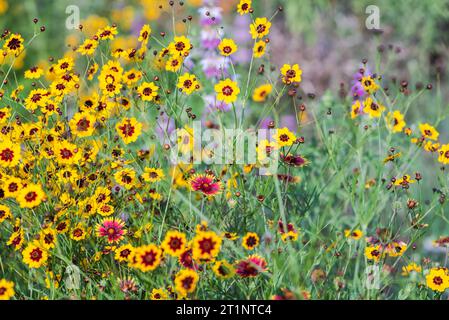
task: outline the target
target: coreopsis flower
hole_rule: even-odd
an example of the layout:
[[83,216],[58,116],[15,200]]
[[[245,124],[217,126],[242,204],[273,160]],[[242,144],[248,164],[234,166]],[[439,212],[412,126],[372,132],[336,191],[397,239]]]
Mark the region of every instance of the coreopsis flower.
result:
[[200,232],[196,235],[192,241],[192,250],[193,258],[198,261],[205,260],[207,261],[216,257],[220,251],[222,240],[215,232],[211,231],[203,231],[205,232]]
[[290,146],[296,141],[296,136],[286,127],[279,129],[276,130],[276,134],[273,135],[273,138],[277,143],[279,147]]
[[161,262],[162,252],[160,248],[153,244],[148,244],[150,245],[145,245],[135,248],[131,258],[136,260],[133,265],[135,267],[143,272],[151,271],[157,268]]
[[407,244],[401,241],[393,241],[393,242],[388,244],[385,248],[384,250],[386,254],[387,254],[391,257],[397,257],[402,256],[405,251],[407,248]]
[[253,96],[253,100],[256,102],[265,102],[267,97],[272,91],[272,85],[270,84],[264,84],[254,89]]
[[187,243],[187,239],[185,234],[177,231],[171,230],[167,232],[163,241],[161,244],[161,248],[163,248],[166,253],[170,255],[175,257],[179,257],[184,251],[186,247]]
[[43,69],[40,68],[36,66],[34,66],[29,69],[25,71],[24,76],[25,78],[30,79],[38,79],[42,76],[44,72]]
[[0,166],[2,167],[11,168],[9,167],[14,167],[18,164],[21,157],[21,149],[20,144],[12,142],[12,141],[5,139],[3,139],[0,143]]
[[44,107],[46,103],[49,98],[49,94],[47,90],[43,89],[34,89],[33,91],[32,89],[28,96],[25,100],[25,106],[28,110],[33,111],[37,109],[39,107]]
[[142,124],[139,122],[134,118],[124,118],[122,121],[117,123],[116,126],[116,130],[120,137],[121,137],[125,144],[129,144],[130,143],[135,142],[140,135],[142,131]]
[[234,276],[235,272],[235,270],[234,266],[225,260],[220,260],[215,262],[212,268],[213,271],[218,278],[224,279],[228,279]]
[[87,70],[86,74],[87,76],[87,80],[92,81],[99,68],[99,65],[97,63],[93,63]]
[[252,0],[240,0],[240,1],[237,5],[237,12],[241,15],[247,14],[249,13],[251,8]]
[[120,170],[114,174],[114,178],[117,183],[127,189],[131,189],[136,183],[136,172],[132,169],[125,168],[125,169]]
[[124,227],[125,225],[124,221],[118,218],[104,218],[101,222],[97,224],[95,229],[97,237],[106,238],[108,243],[115,243],[120,242],[123,238],[127,231]]
[[168,300],[169,298],[169,294],[166,289],[162,288],[157,288],[159,289],[153,288],[150,295],[150,300]]
[[183,59],[179,57],[173,56],[166,61],[165,68],[167,71],[176,72],[180,69],[183,63]]
[[0,279],[0,300],[9,300],[15,295],[14,286],[14,282],[6,280],[7,279]]
[[379,245],[370,245],[365,248],[365,257],[369,260],[373,260],[374,262],[378,262],[381,258],[383,255],[383,250],[381,246]]
[[74,114],[73,118],[70,120],[69,125],[71,129],[72,134],[73,134],[78,137],[88,137],[92,135],[95,129],[95,125],[94,127],[96,121],[95,117],[91,114],[87,112],[79,112]]
[[4,222],[7,219],[12,219],[12,216],[10,208],[8,206],[1,204],[0,205],[0,223]]
[[262,40],[258,40],[254,45],[253,50],[253,55],[255,58],[259,58],[263,57],[266,51],[266,42]]
[[82,55],[85,55],[90,56],[94,54],[96,49],[98,46],[99,42],[93,39],[86,39],[79,47],[76,51]]
[[61,59],[59,59],[57,63],[54,66],[54,71],[56,75],[61,75],[69,72],[73,70],[75,64],[73,58],[69,57]]
[[18,56],[19,52],[20,54],[24,48],[24,40],[20,34],[11,34],[8,39],[6,39],[5,43],[4,41],[3,48],[7,54],[12,54]]
[[190,178],[189,183],[192,191],[199,191],[206,196],[214,196],[221,192],[223,187],[221,181],[217,180],[215,176],[208,174],[195,174]]
[[262,257],[258,255],[251,255],[245,259],[238,261],[236,267],[236,274],[243,278],[254,277],[255,277],[261,273],[265,272],[267,269],[267,264],[266,260]]
[[70,237],[72,240],[79,241],[86,239],[87,235],[88,235],[84,225],[80,223],[71,229],[70,233]]
[[130,69],[129,71],[124,72],[122,79],[125,84],[129,87],[133,86],[136,83],[142,78],[142,72],[138,70],[134,69]]
[[288,84],[297,83],[301,82],[301,78],[302,72],[298,64],[291,65],[287,64],[284,64],[280,71],[281,71],[282,79],[283,83]]
[[252,232],[248,232],[242,239],[242,245],[245,249],[250,250],[252,250],[258,246],[260,242],[259,236],[256,233]]
[[366,93],[371,94],[375,92],[379,89],[379,85],[376,82],[374,78],[370,75],[366,75],[361,78],[360,81],[361,84]]
[[22,254],[23,258],[23,262],[28,265],[29,268],[39,268],[47,262],[48,258],[48,254],[47,250],[45,250],[37,240],[35,240],[27,245],[27,247],[23,250]]
[[146,182],[155,183],[153,182],[158,182],[164,178],[165,176],[163,170],[159,168],[151,168],[145,167],[144,170],[144,174],[143,172],[142,177]]
[[16,198],[17,202],[18,202],[20,207],[23,208],[33,208],[39,205],[45,198],[45,194],[40,184],[38,184],[28,183],[25,187],[21,189]]
[[11,112],[9,108],[3,108],[1,109],[0,110],[0,124],[4,124],[8,121]]
[[431,268],[429,272],[426,276],[426,283],[429,288],[434,291],[440,292],[444,292],[445,290],[449,288],[449,278],[448,269],[439,267],[441,268]]
[[191,269],[182,269],[176,274],[174,282],[176,291],[178,292],[181,297],[185,297],[190,293],[194,292],[196,288],[197,283],[199,279],[198,273]]
[[400,178],[395,180],[394,185],[397,186],[402,186],[412,184],[416,182],[416,180],[411,179],[410,175],[408,175],[406,174]]
[[359,100],[355,100],[351,107],[351,119],[354,119],[361,114],[363,110],[362,106]]
[[194,135],[193,128],[191,128],[186,125],[185,124],[184,128],[178,129],[176,133],[177,133],[177,147],[179,152],[183,154],[186,154],[192,152],[194,147]]
[[361,239],[363,235],[363,232],[361,230],[357,229],[352,230],[348,229],[344,230],[345,237],[350,239],[357,240]]
[[178,81],[177,86],[182,92],[188,95],[189,95],[196,91],[200,89],[200,85],[195,75],[187,73],[186,73],[181,76],[180,76]]
[[13,232],[10,236],[7,242],[7,245],[13,247],[15,251],[17,251],[21,249],[24,243],[24,232],[22,228],[17,229],[19,230]]
[[217,93],[217,100],[222,101],[226,103],[232,103],[236,101],[237,97],[240,92],[240,88],[238,87],[237,83],[233,81],[230,79],[225,79],[216,84],[214,88],[216,93]]
[[250,33],[253,39],[262,38],[268,35],[270,31],[271,26],[271,22],[265,17],[261,18],[256,18],[254,22],[250,24]]
[[69,230],[70,224],[70,220],[66,219],[68,220],[65,220],[61,221],[56,224],[55,229],[58,234],[64,234]]
[[153,101],[158,94],[159,87],[154,84],[154,82],[143,82],[137,89],[137,91],[143,101]]
[[420,130],[422,135],[427,139],[433,140],[434,141],[438,140],[439,134],[439,133],[434,127],[427,123],[423,124],[420,124],[419,126],[419,130]]
[[184,57],[188,55],[190,51],[192,46],[190,40],[184,36],[178,36],[180,37],[175,37],[173,41],[169,44],[168,49],[171,55],[178,57]]
[[223,38],[225,39],[222,39],[218,46],[218,48],[220,52],[221,55],[225,56],[229,56],[236,52],[238,48],[234,40],[227,38]]
[[116,261],[123,262],[129,262],[132,256],[134,249],[134,247],[130,244],[125,244],[115,249],[114,254],[114,258]]
[[377,118],[381,117],[382,113],[386,108],[382,104],[375,102],[371,97],[367,97],[363,103],[364,107],[363,111],[371,117],[369,118]]
[[100,40],[113,40],[118,33],[117,28],[118,27],[112,26],[107,26],[104,28],[99,30],[96,35]]
[[42,245],[44,249],[49,250],[55,247],[56,246],[57,238],[57,233],[55,229],[49,227],[42,230],[41,231],[39,235],[40,244]]
[[66,140],[61,140],[63,141],[59,141],[55,142],[54,147],[54,152],[56,159],[56,161],[60,164],[64,164],[68,165],[72,164],[76,164],[79,162],[81,155],[79,151],[78,146],[69,142]]
[[404,115],[401,114],[400,111],[395,111],[393,112],[389,112],[386,117],[386,122],[387,126],[391,131],[395,133],[402,132],[405,126],[406,126],[406,122],[404,120]]
[[421,273],[422,271],[422,267],[413,262],[407,265],[402,267],[402,274],[403,276],[407,276],[411,274],[412,272]]
[[446,145],[442,145],[440,149],[438,150],[439,156],[438,161],[443,164],[449,164],[449,144],[444,144]]
[[144,24],[146,25],[143,25],[139,33],[138,41],[143,43],[145,45],[148,43],[150,35],[151,35],[151,28],[148,24]]
[[114,207],[111,205],[106,203],[104,204],[98,204],[97,207],[97,213],[101,215],[102,216],[109,216],[113,214],[114,212]]
[[428,152],[437,152],[440,148],[440,143],[436,142],[437,143],[430,141],[426,141],[423,146],[424,150]]

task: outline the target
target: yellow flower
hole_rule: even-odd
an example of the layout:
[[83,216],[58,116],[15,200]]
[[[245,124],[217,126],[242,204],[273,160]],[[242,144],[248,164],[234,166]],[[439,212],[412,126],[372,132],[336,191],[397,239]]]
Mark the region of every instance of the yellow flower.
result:
[[264,18],[256,18],[254,22],[250,26],[250,35],[251,33],[253,39],[259,38],[263,38],[264,36],[268,35],[270,30],[271,24],[266,17],[262,17]]
[[86,39],[83,44],[81,44],[77,50],[81,55],[87,55],[89,56],[94,54],[99,42],[93,39]]
[[384,110],[385,110],[385,107],[384,106],[373,101],[374,100],[370,97],[368,97],[363,103],[364,107],[363,111],[368,114],[369,114],[370,118],[379,118]]
[[284,128],[275,130],[277,131],[275,135],[273,135],[273,137],[276,141],[279,147],[290,146],[296,141],[296,137],[288,128],[284,127]]
[[402,178],[398,179],[395,180],[394,185],[397,186],[401,186],[411,184],[416,182],[415,180],[411,179],[410,175],[404,175]]
[[46,90],[42,89],[35,89],[30,92],[28,96],[25,100],[25,107],[29,110],[33,111],[37,109],[39,107],[45,107],[46,103],[49,98],[48,97],[48,93]]
[[439,150],[438,149],[439,155],[438,161],[443,164],[449,164],[449,144],[445,144],[444,146],[443,144]]
[[253,54],[255,58],[260,58],[265,54],[266,48],[266,42],[262,40],[258,40],[260,41],[256,42],[253,48]]
[[195,260],[210,260],[216,257],[220,251],[222,240],[215,232],[211,231],[204,231],[197,233],[193,240],[192,249],[193,256]]
[[360,113],[361,109],[361,104],[358,100],[354,102],[351,107],[351,119],[355,119]]
[[373,260],[374,262],[378,262],[382,256],[382,250],[380,245],[373,245],[371,246],[367,246],[365,249],[365,257],[369,260]]
[[232,264],[229,263],[225,260],[219,260],[221,261],[216,261],[212,269],[215,274],[218,277],[222,279],[227,279],[232,277],[235,273],[235,269]]
[[37,240],[36,240],[31,243],[23,250],[22,254],[23,258],[23,262],[29,266],[31,268],[38,268],[45,264],[47,262],[48,258],[48,254],[46,250],[41,246]]
[[237,4],[237,12],[241,15],[248,14],[251,8],[252,1],[250,0],[240,0],[239,4]]
[[39,235],[40,238],[40,242],[44,249],[48,250],[54,248],[56,245],[57,237],[57,233],[55,229],[50,228],[46,228],[41,231]]
[[215,85],[215,90],[217,94],[217,100],[222,101],[226,103],[231,103],[236,101],[237,97],[240,92],[240,90],[236,82],[235,82],[230,79],[226,79],[219,82],[219,83]]
[[177,86],[183,92],[187,94],[188,95],[192,94],[193,92],[200,89],[200,86],[198,81],[197,80],[195,75],[187,73],[186,73],[179,77],[179,78]]
[[353,230],[347,229],[343,232],[345,233],[345,237],[348,238],[356,240],[362,239],[360,238],[363,236],[363,232],[361,230],[357,229]]
[[95,129],[94,125],[96,120],[94,116],[91,114],[87,112],[77,112],[70,121],[69,124],[72,133],[78,137],[87,137],[92,135]]
[[434,127],[427,123],[423,124],[420,124],[419,126],[419,130],[420,130],[422,135],[426,138],[434,141],[438,140],[439,134],[439,133]]
[[39,79],[43,74],[44,73],[42,69],[36,66],[32,67],[26,71],[25,70],[24,76],[25,78],[30,79]]
[[143,101],[152,101],[158,94],[159,87],[157,86],[152,82],[148,83],[149,82],[143,82],[137,89],[138,92],[140,96]]
[[56,157],[56,161],[60,164],[77,164],[79,161],[81,157],[78,146],[75,145],[71,143],[66,140],[61,140],[63,141],[57,141],[54,145],[54,152]]
[[99,30],[96,35],[101,40],[113,40],[117,34],[118,32],[116,27],[107,26],[102,29]]
[[41,185],[38,184],[28,183],[27,186],[20,190],[20,191],[16,198],[21,208],[33,208],[39,205],[45,198],[45,194],[43,190],[42,189]]
[[440,143],[435,143],[431,141],[426,141],[423,147],[425,151],[431,152],[435,152],[439,150],[440,148]]
[[404,120],[404,115],[402,115],[399,111],[395,111],[393,112],[389,112],[386,117],[386,122],[387,126],[391,131],[395,133],[402,132],[405,126],[406,126],[406,122]]
[[163,241],[161,244],[161,248],[163,248],[165,252],[172,256],[176,257],[180,255],[185,250],[187,243],[186,235],[183,233],[173,230],[171,230],[167,232]]
[[136,181],[136,174],[134,170],[132,169],[127,169],[125,168],[115,173],[114,176],[115,181],[120,185],[126,188],[126,189],[130,189],[135,185]]
[[134,118],[124,118],[122,121],[117,123],[116,126],[116,130],[117,132],[123,140],[125,144],[128,144],[136,141],[140,135],[142,130],[142,124],[139,122]]
[[260,241],[259,237],[256,233],[252,232],[248,232],[242,239],[242,245],[245,249],[250,250],[252,250],[258,246]]
[[138,41],[144,43],[142,44],[147,44],[149,40],[149,37],[151,33],[151,28],[148,24],[144,24],[146,25],[143,25],[140,31]]
[[114,259],[120,262],[129,262],[134,250],[134,247],[130,244],[125,244],[115,249]]
[[153,288],[150,295],[150,300],[169,300],[169,296],[168,291],[162,288],[157,288],[159,289]]
[[408,264],[407,266],[403,266],[402,269],[402,275],[404,276],[408,276],[411,272],[415,272],[420,273],[422,272],[422,267],[413,262],[413,263]]
[[193,270],[189,269],[181,269],[177,274],[174,281],[176,290],[180,295],[181,297],[185,297],[190,293],[194,292],[199,278],[198,274]]
[[157,182],[164,178],[165,176],[163,170],[159,168],[151,168],[145,167],[144,172],[142,175],[142,177],[146,182],[150,182],[152,183]]
[[219,51],[220,49],[220,54],[224,56],[229,56],[237,51],[238,48],[234,41],[231,39],[226,38],[222,39],[218,46]]
[[183,63],[183,62],[182,58],[173,56],[166,61],[165,68],[167,71],[176,72],[180,69]]
[[282,76],[282,81],[286,84],[297,83],[301,82],[301,80],[302,70],[300,69],[298,64],[291,65],[285,64],[284,64],[280,71]]
[[10,210],[8,206],[1,204],[0,205],[0,223],[4,222],[7,219],[12,219],[12,215]]
[[10,140],[6,140],[1,141],[0,144],[0,166],[8,168],[9,167],[14,167],[18,164],[21,157],[21,149],[20,144],[11,142]]
[[18,56],[18,55],[24,48],[24,44],[23,46],[24,40],[20,34],[11,34],[9,38],[4,42],[3,49],[7,52],[5,53],[12,54]]
[[6,280],[7,279],[1,279],[0,282],[0,300],[8,300],[14,296],[15,295],[14,286],[14,282]]
[[397,257],[402,256],[405,251],[407,248],[407,244],[401,241],[394,241],[386,246],[385,251],[390,257]]
[[184,36],[178,36],[180,37],[175,37],[173,41],[169,44],[168,49],[171,55],[179,57],[183,57],[187,56],[191,48],[191,44],[189,39]]
[[360,81],[365,91],[369,94],[371,94],[377,91],[379,88],[378,84],[375,81],[372,77],[373,76],[364,76]]
[[270,84],[264,84],[260,86],[256,88],[255,89],[253,95],[253,100],[256,102],[262,102],[266,101],[267,96],[272,92],[272,85]]
[[148,244],[150,245],[146,245],[139,247],[135,248],[133,253],[131,259],[135,259],[135,267],[143,272],[151,271],[157,268],[161,262],[162,252],[160,248],[153,244]]
[[70,233],[70,237],[72,240],[79,241],[86,239],[87,235],[87,233],[85,227],[80,223],[73,228],[72,229]]
[[431,268],[426,278],[426,283],[428,287],[434,291],[443,292],[448,288],[449,288],[449,279],[448,270],[445,268]]

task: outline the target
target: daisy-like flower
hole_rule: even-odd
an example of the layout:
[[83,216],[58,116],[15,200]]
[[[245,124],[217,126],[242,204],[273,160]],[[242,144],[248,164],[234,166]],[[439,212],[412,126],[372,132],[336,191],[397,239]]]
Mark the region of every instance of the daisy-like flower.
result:
[[167,71],[176,72],[180,69],[183,63],[183,62],[182,58],[174,56],[171,56],[167,61],[165,65],[165,68]]
[[190,186],[193,191],[199,191],[206,196],[214,196],[221,192],[222,188],[222,182],[216,179],[216,177],[210,174],[195,174],[189,179]]
[[369,260],[373,260],[374,262],[378,262],[381,258],[383,254],[383,250],[381,246],[379,245],[370,245],[365,248],[365,257]]
[[143,82],[137,89],[137,91],[143,101],[153,101],[158,94],[159,87],[154,84],[154,82]]
[[427,139],[433,140],[434,141],[438,140],[439,134],[439,133],[434,127],[427,123],[423,124],[420,124],[419,126],[419,130],[420,130],[422,135]]
[[441,268],[432,268],[426,276],[426,283],[428,287],[434,291],[443,292],[447,289],[449,288],[449,277],[448,270],[447,268],[443,268],[439,267]]
[[69,72],[72,71],[73,68],[75,64],[73,58],[69,57],[61,59],[60,58],[54,67],[54,72],[58,75],[64,74]]
[[96,233],[97,237],[103,238],[107,238],[107,243],[117,243],[121,241],[126,233],[127,230],[124,228],[125,224],[121,219],[117,218],[106,218],[96,225]]
[[284,64],[280,71],[281,71],[282,79],[283,83],[288,84],[297,83],[301,82],[302,78],[301,79],[302,71],[298,64],[291,65],[287,64]]
[[121,137],[125,144],[129,144],[130,143],[135,142],[140,135],[142,130],[142,124],[136,120],[136,118],[132,117],[134,118],[123,118],[122,122],[118,122],[116,125],[116,130],[120,137]]
[[216,257],[220,251],[222,240],[215,232],[211,231],[203,231],[205,232],[200,232],[194,237],[192,247],[193,258],[196,260],[208,260],[212,259]]
[[125,244],[115,249],[114,254],[114,259],[120,262],[128,262],[132,256],[134,249],[134,247],[130,244]]
[[94,54],[96,49],[98,46],[99,42],[93,39],[86,39],[80,46],[77,50],[81,55],[85,55],[89,56]]
[[375,82],[374,78],[370,75],[368,76],[364,76],[360,79],[360,83],[361,83],[364,90],[369,94],[371,94],[375,92],[379,89],[379,85]]
[[112,26],[107,26],[104,28],[99,30],[96,35],[101,40],[113,40],[118,33],[117,28],[118,27]]
[[45,264],[46,263],[48,259],[48,255],[47,251],[43,248],[39,242],[35,240],[35,241],[29,243],[27,247],[23,250],[22,254],[23,258],[23,262],[28,265],[29,268],[38,268]]
[[115,173],[114,176],[115,181],[120,185],[126,188],[126,189],[130,189],[135,185],[136,181],[136,172],[132,169],[125,168]]
[[368,97],[363,103],[364,107],[363,111],[371,117],[369,118],[377,118],[381,117],[383,111],[386,109],[385,106],[381,105],[381,104],[376,102],[370,97]]
[[73,134],[79,137],[87,137],[92,135],[95,129],[94,125],[96,120],[94,116],[91,114],[87,112],[79,112],[74,114],[73,118],[70,120],[69,125]]
[[9,246],[12,246],[14,249],[16,251],[21,249],[24,242],[24,232],[22,228],[19,228],[18,230],[12,233],[7,242],[8,247]]
[[157,288],[159,289],[153,288],[150,295],[150,300],[167,300],[169,299],[169,295],[167,291],[163,288]]
[[45,198],[45,194],[40,184],[38,184],[28,183],[23,189],[22,188],[16,198],[21,208],[33,208],[39,205]]
[[9,167],[14,167],[18,164],[21,157],[21,149],[20,144],[16,143],[14,143],[10,140],[4,139],[4,140],[0,142],[0,166],[8,168]]
[[406,123],[404,120],[404,115],[401,114],[400,111],[396,111],[392,112],[389,112],[386,117],[386,122],[387,126],[391,131],[395,133],[402,132],[406,125]]
[[250,33],[253,39],[259,38],[263,38],[265,36],[269,34],[271,26],[271,22],[265,17],[261,18],[256,18],[254,22],[250,24]]
[[200,85],[195,75],[187,73],[186,73],[179,77],[179,78],[177,86],[181,91],[188,95],[189,95],[196,91],[200,89]]
[[24,40],[20,34],[11,34],[9,38],[4,42],[3,48],[9,55],[9,53],[13,54],[17,56],[24,48]]
[[40,68],[36,66],[33,66],[24,73],[25,78],[30,79],[38,79],[42,76],[44,72],[43,69]]
[[406,174],[400,178],[395,180],[394,185],[397,186],[402,186],[412,184],[416,182],[415,180],[411,179],[410,175],[408,175]]
[[39,235],[40,242],[42,245],[44,249],[49,250],[55,247],[56,246],[57,238],[57,233],[55,229],[50,228],[46,228],[41,231]]
[[0,279],[0,300],[9,300],[15,295],[14,286],[14,282],[6,280],[7,279]]
[[252,232],[248,232],[242,239],[242,245],[245,249],[250,250],[252,250],[258,246],[260,241],[259,237],[256,233]]
[[355,119],[356,118],[362,113],[363,109],[361,104],[359,100],[357,100],[352,104],[351,109],[351,119]]
[[296,141],[296,136],[286,127],[285,127],[281,129],[277,129],[277,131],[275,135],[273,135],[273,138],[277,143],[279,147],[290,146]]
[[66,140],[61,140],[63,141],[59,141],[54,144],[54,152],[56,157],[56,161],[60,164],[66,164],[64,165],[74,164],[78,163],[80,159],[81,155],[77,146],[71,143]]
[[169,45],[168,49],[171,55],[176,56],[183,57],[187,56],[192,47],[191,44],[190,40],[184,36],[180,36],[174,38],[173,42]]
[[125,84],[130,87],[132,86],[142,78],[142,72],[134,69],[132,69],[124,73],[122,79]]
[[262,102],[266,101],[267,96],[272,92],[272,85],[270,84],[264,84],[260,86],[256,88],[255,89],[253,95],[253,100],[256,102]]
[[240,88],[238,87],[237,83],[233,81],[230,79],[225,79],[216,84],[214,88],[216,93],[217,93],[217,100],[222,101],[226,103],[231,103],[236,101],[237,97],[240,92]]
[[57,223],[55,229],[58,234],[65,234],[68,230],[70,226],[70,220],[64,220]]
[[296,241],[298,238],[298,232],[292,223],[287,223],[286,227],[284,227],[284,224],[282,220],[279,220],[278,223],[278,231],[281,235],[281,238],[283,242],[286,242],[288,240],[292,241]]
[[238,262],[236,266],[236,273],[241,277],[246,278],[251,277],[255,277],[261,273],[265,272],[267,269],[267,264],[266,260],[262,257],[258,255],[251,255],[245,259]]
[[401,241],[393,241],[393,242],[388,244],[385,248],[385,253],[389,255],[391,257],[398,257],[403,255],[407,248],[407,244]]
[[357,229],[353,230],[348,229],[344,230],[345,237],[350,239],[357,240],[361,239],[362,235],[363,237],[363,232],[361,230]]
[[151,28],[148,24],[144,24],[141,29],[139,34],[138,41],[141,42],[146,45],[148,43],[150,35],[151,35]]
[[142,175],[142,178],[147,182],[153,183],[162,180],[165,176],[163,170],[159,168],[151,168],[145,167],[144,172]]
[[422,271],[422,267],[413,262],[407,265],[402,267],[402,273],[400,273],[404,276],[407,276],[411,274],[412,272],[421,273]]
[[227,279],[232,277],[235,273],[235,269],[232,264],[231,264],[225,260],[219,260],[221,261],[216,261],[212,269],[216,276],[222,279]]
[[5,205],[1,204],[0,205],[0,223],[4,222],[7,219],[12,219],[12,215],[9,207]]
[[32,89],[28,96],[25,100],[25,107],[29,110],[33,111],[37,109],[39,107],[45,107],[49,94],[46,90],[42,89],[34,89],[33,91]]
[[185,297],[190,293],[194,292],[196,288],[197,283],[199,279],[198,275],[194,270],[190,269],[182,269],[176,274],[174,282],[176,291],[181,295],[179,296]]
[[218,46],[218,48],[220,52],[221,55],[225,56],[229,56],[236,52],[238,48],[234,41],[234,40],[226,38],[225,38],[223,39],[222,39]]
[[6,179],[3,184],[5,198],[15,198],[21,189],[22,187],[22,181],[20,178],[14,177],[11,176]]
[[0,110],[0,124],[3,124],[8,122],[11,112],[9,108],[3,108],[1,109]]
[[240,1],[237,5],[237,12],[241,15],[248,14],[251,8],[252,1],[250,0],[240,0]]
[[153,244],[148,244],[150,245],[145,245],[140,247],[136,247],[132,257],[135,259],[135,267],[143,272],[151,271],[157,268],[161,262],[162,252],[160,248]]
[[438,150],[439,156],[438,161],[443,164],[449,164],[449,144],[444,144],[446,145],[442,145],[440,149]]
[[77,224],[75,227],[74,226],[70,232],[70,237],[72,240],[79,241],[86,239],[87,235],[87,232],[83,224]]
[[184,251],[186,247],[187,241],[185,234],[174,230],[171,230],[167,232],[163,241],[161,244],[161,248],[163,248],[165,252],[172,256],[178,257]]
[[256,58],[260,58],[265,54],[266,50],[266,42],[262,40],[260,40],[256,42],[253,48],[253,56]]

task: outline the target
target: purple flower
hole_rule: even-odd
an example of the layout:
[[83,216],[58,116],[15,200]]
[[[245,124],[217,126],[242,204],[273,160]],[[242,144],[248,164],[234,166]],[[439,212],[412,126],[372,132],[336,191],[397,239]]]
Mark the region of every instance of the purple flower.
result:
[[[364,76],[370,76],[372,75],[368,67],[362,65],[357,73],[354,74],[352,82],[351,92],[355,100],[360,99],[364,97],[366,93],[360,81]],[[362,68],[364,71],[364,73],[361,72]]]

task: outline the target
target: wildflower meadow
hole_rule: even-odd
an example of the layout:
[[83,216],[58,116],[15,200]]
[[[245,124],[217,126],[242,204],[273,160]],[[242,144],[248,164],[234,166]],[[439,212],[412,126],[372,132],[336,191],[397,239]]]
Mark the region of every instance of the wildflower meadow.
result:
[[[225,0],[52,1],[0,0],[0,296],[0,300],[448,300],[449,284],[449,213],[448,46],[449,1],[409,1],[425,8],[409,12],[404,2],[377,1],[375,6],[365,1]],[[412,21],[414,33],[406,31],[397,20]]]

